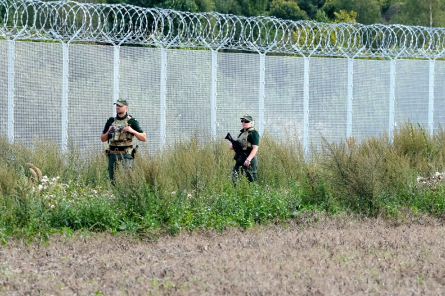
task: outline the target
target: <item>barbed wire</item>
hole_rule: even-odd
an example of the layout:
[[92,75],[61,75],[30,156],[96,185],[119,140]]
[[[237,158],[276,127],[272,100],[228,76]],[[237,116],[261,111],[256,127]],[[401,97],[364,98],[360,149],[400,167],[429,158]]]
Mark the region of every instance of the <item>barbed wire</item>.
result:
[[407,58],[434,59],[443,57],[445,49],[445,28],[432,28],[416,26],[374,24],[366,25],[355,23],[323,23],[311,21],[290,21],[267,16],[247,17],[212,12],[194,13],[155,8],[145,8],[129,5],[80,3],[72,1],[16,1],[0,0],[0,36],[9,40],[40,40],[66,42],[88,42],[109,43],[114,45],[135,44],[162,47],[177,47],[223,49],[269,53],[297,54],[305,56],[356,57]]

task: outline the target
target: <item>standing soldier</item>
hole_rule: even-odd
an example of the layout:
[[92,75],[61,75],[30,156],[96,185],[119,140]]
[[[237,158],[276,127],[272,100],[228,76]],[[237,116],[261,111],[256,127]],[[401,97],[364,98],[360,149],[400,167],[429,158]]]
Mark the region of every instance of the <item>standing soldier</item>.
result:
[[114,185],[114,174],[118,161],[121,161],[122,165],[125,167],[131,168],[136,150],[133,146],[133,138],[136,137],[139,141],[146,142],[146,135],[141,128],[137,120],[130,115],[127,114],[128,102],[123,99],[118,99],[116,103],[116,117],[110,117],[107,121],[101,135],[101,142],[109,141],[109,149],[107,150],[108,160],[108,168],[110,179]]
[[[252,117],[249,115],[245,115],[241,118],[242,128],[238,137],[238,141],[242,149],[243,155],[236,154],[234,158],[236,161],[235,165],[233,169],[233,174],[235,181],[240,172],[245,174],[250,183],[257,179],[258,160],[256,155],[258,150],[260,138],[259,134],[253,126],[254,122]],[[229,145],[229,149],[234,150],[233,145]]]

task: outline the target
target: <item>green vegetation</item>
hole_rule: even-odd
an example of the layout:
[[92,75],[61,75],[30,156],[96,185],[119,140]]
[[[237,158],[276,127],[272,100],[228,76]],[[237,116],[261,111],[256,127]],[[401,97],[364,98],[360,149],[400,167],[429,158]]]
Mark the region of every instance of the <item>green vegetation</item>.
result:
[[[47,145],[37,141],[31,149],[18,144],[9,144],[4,137],[1,142],[0,183],[0,241],[5,242],[10,236],[45,237],[55,231],[70,233],[75,230],[122,232],[150,239],[164,233],[174,234],[199,228],[211,228],[222,230],[228,227],[246,227],[273,222],[283,222],[297,217],[306,211],[322,211],[329,215],[340,213],[355,213],[371,217],[380,216],[401,219],[407,211],[438,216],[445,210],[445,188],[442,175],[435,174],[444,170],[445,147],[445,131],[441,130],[430,137],[422,127],[407,123],[397,130],[392,141],[385,135],[366,139],[358,144],[353,137],[340,143],[324,143],[322,149],[305,158],[298,141],[290,139],[285,142],[277,141],[267,134],[263,136],[259,153],[259,181],[250,185],[244,178],[234,187],[230,175],[233,153],[224,141],[199,142],[196,138],[180,142],[158,154],[139,156],[132,171],[118,170],[117,186],[112,187],[108,179],[106,158],[103,152],[82,153],[73,146],[64,154],[55,145]],[[425,177],[419,182],[418,176]]]
[[348,0],[224,0],[81,0],[81,2],[90,2],[116,4],[128,4],[145,7],[155,7],[194,12],[204,12],[213,11],[225,14],[231,14],[249,16],[267,15],[290,20],[299,20],[306,19],[324,22],[343,22],[345,15],[356,16],[356,18],[347,17],[347,20],[364,24],[382,23],[387,24],[400,24],[416,26],[424,26],[445,27],[445,0]]

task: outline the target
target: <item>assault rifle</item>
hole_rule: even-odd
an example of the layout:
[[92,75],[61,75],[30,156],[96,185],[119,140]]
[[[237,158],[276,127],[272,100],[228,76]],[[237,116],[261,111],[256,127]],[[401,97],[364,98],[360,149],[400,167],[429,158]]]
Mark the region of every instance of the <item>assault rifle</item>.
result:
[[234,140],[230,134],[231,133],[228,133],[225,138],[225,139],[229,140],[232,144],[233,149],[237,155],[243,158],[243,163],[247,157],[247,156],[244,152],[242,148],[242,146],[240,142],[236,140]]

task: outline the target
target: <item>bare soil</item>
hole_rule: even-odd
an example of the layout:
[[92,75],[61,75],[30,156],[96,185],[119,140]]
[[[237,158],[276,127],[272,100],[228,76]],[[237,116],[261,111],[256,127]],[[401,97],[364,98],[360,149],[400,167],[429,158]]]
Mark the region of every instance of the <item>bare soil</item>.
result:
[[56,235],[51,237],[48,244],[35,242],[27,244],[20,240],[12,241],[0,248],[0,294],[9,295],[445,295],[445,230],[441,220],[423,217],[413,218],[398,222],[376,219],[359,219],[348,217],[320,217],[311,217],[312,222],[302,219],[298,219],[287,224],[274,225],[246,230],[232,229],[219,233],[211,231],[197,231],[176,236],[162,235],[152,243],[138,238],[99,233],[76,233],[72,236]]

